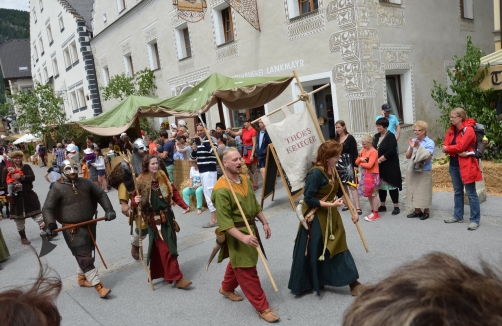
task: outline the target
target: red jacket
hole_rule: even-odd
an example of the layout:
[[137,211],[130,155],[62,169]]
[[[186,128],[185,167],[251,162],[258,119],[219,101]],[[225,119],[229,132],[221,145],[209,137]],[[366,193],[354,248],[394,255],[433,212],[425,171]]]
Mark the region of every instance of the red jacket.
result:
[[[446,146],[446,153],[453,157],[457,156],[458,153],[467,152],[476,150],[476,136],[474,130],[475,120],[467,118],[457,132],[456,143],[455,145],[450,145],[454,137],[455,127],[452,125],[445,135],[445,139],[442,145]],[[462,157],[458,156],[461,177],[464,184],[468,184],[482,180],[482,175],[477,158],[473,154],[466,157]]]

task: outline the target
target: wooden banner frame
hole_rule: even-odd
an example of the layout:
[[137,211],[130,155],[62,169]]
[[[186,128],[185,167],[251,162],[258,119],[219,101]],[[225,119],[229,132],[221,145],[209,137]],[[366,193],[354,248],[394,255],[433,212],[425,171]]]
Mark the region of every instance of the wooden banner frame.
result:
[[[265,199],[272,195],[272,202],[274,199],[275,191],[275,187],[277,183],[277,171],[281,177],[288,195],[293,211],[296,209],[295,202],[296,199],[303,194],[304,190],[303,188],[299,190],[295,191],[291,191],[291,187],[288,180],[286,175],[281,166],[280,162],[278,158],[273,144],[268,145],[266,160],[264,178],[263,182],[262,191],[261,205],[263,208],[263,203]],[[269,179],[273,177],[273,182]]]

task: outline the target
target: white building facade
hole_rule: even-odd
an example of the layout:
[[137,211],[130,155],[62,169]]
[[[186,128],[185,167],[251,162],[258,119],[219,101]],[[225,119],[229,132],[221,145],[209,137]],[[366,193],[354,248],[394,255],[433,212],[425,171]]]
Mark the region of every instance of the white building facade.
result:
[[42,84],[50,83],[56,94],[62,97],[64,101],[64,110],[71,121],[77,121],[101,114],[101,107],[95,74],[94,63],[89,43],[92,33],[90,21],[93,1],[63,0],[31,0],[30,5],[30,32],[32,71],[33,81]]
[[[349,131],[357,137],[375,131],[374,122],[382,104],[388,102],[403,125],[402,147],[412,133],[412,124],[419,119],[430,123],[432,134],[441,135],[443,131],[437,130],[436,123],[439,113],[430,95],[434,80],[445,83],[445,68],[452,67],[452,55],[463,56],[469,34],[475,44],[488,53],[493,49],[493,3],[481,0],[424,0],[420,1],[404,0],[249,0],[241,2],[245,11],[239,13],[222,0],[208,0],[204,19],[196,23],[188,23],[178,18],[170,1],[154,0],[102,0],[94,3],[93,14],[94,37],[91,42],[99,85],[105,85],[112,76],[124,73],[133,75],[135,71],[149,67],[156,72],[157,97],[165,98],[180,94],[214,72],[229,76],[286,76],[296,70],[305,89],[311,91],[327,83],[329,87],[311,97],[317,116],[345,120]],[[224,120],[227,127],[239,127],[244,116],[256,118],[297,98],[299,88],[294,81],[289,88],[275,100],[260,108],[244,108],[237,112],[224,109]],[[221,120],[215,106],[206,116],[210,128]],[[256,13],[256,7],[261,31],[254,28],[243,16],[252,21]],[[110,101],[102,104],[106,110],[117,102]],[[301,110],[304,103],[298,103],[294,110]],[[323,133],[328,134],[328,125],[323,125]]]

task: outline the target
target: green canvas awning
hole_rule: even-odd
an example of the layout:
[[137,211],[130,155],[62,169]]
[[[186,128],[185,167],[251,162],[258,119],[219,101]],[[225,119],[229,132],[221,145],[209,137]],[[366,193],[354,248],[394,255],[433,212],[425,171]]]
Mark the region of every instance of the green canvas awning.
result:
[[145,97],[131,95],[119,103],[114,107],[95,117],[80,121],[79,124],[82,128],[94,134],[104,136],[111,136],[120,134],[130,128],[137,118],[148,117],[164,117],[172,115],[159,108],[150,108],[151,104],[159,102],[161,99]]
[[254,77],[230,78],[217,73],[213,73],[208,77],[183,94],[165,100],[154,105],[163,108],[173,115],[184,116],[196,116],[199,109],[202,113],[206,112],[220,100],[229,109],[234,110],[259,107],[271,101],[281,94],[288,86],[294,77]]

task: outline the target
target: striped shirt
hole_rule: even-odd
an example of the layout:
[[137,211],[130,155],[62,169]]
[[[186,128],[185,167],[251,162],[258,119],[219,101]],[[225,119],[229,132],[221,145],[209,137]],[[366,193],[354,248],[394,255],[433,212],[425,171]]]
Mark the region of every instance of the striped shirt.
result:
[[216,158],[209,141],[205,140],[201,144],[197,146],[197,151],[194,151],[189,155],[193,158],[197,158],[197,164],[199,169],[199,173],[212,172],[216,172],[216,165],[217,163]]

